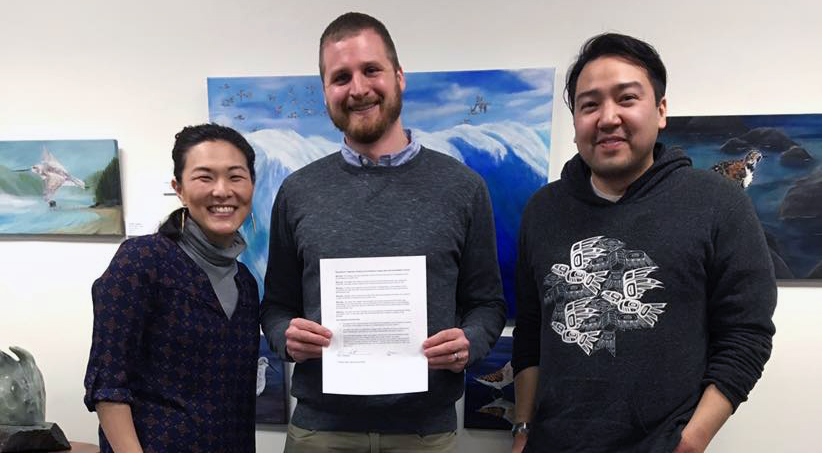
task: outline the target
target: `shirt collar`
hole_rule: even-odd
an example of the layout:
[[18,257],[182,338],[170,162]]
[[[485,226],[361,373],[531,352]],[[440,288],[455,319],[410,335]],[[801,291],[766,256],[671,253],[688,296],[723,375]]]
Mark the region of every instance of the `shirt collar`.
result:
[[421,146],[410,129],[403,129],[409,140],[409,144],[401,150],[396,153],[380,156],[376,162],[352,149],[343,138],[341,149],[341,153],[344,159],[348,164],[359,167],[396,167],[408,162],[412,159],[419,153]]
[[622,197],[622,195],[614,195],[608,194],[600,190],[596,186],[593,181],[592,176],[590,182],[594,193],[599,197],[614,203],[618,202]]

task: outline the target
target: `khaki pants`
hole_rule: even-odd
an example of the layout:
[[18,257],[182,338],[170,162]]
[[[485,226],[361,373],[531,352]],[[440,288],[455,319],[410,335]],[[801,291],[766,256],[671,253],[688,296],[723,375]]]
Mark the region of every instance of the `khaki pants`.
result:
[[449,432],[422,436],[415,434],[382,434],[378,433],[323,431],[307,430],[289,423],[284,453],[319,453],[330,452],[371,453],[415,453],[419,452],[442,453],[456,453],[457,437],[456,432]]

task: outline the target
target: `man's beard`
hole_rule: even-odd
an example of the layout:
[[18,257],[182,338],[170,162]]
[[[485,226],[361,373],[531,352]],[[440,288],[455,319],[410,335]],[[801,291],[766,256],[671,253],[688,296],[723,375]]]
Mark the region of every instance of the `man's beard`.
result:
[[381,103],[377,107],[383,110],[379,118],[375,121],[368,123],[358,123],[355,127],[351,123],[351,113],[346,109],[339,111],[334,111],[327,104],[326,106],[329,116],[335,126],[349,138],[358,143],[373,143],[380,139],[391,126],[396,122],[400,115],[402,108],[402,92],[398,84],[395,90],[393,101],[386,101],[384,97]]

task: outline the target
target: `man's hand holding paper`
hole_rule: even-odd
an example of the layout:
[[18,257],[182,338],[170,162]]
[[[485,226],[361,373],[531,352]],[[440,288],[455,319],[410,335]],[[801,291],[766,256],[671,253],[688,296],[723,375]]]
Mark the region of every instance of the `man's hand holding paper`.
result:
[[462,372],[469,360],[470,341],[466,337],[463,330],[459,328],[452,328],[441,331],[425,340],[423,344],[424,354],[428,359],[428,365],[430,369],[446,369],[456,373]]
[[330,344],[332,334],[330,330],[315,322],[302,318],[295,318],[290,321],[289,326],[285,332],[286,342],[286,349],[288,353],[298,364],[310,359],[322,357],[322,349]]

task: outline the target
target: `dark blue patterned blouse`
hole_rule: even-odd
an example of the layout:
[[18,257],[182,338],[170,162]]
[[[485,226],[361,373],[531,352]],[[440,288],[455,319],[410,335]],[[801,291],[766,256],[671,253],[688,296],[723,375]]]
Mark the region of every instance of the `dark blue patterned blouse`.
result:
[[[239,292],[238,304],[232,318],[228,319],[204,271],[195,264],[176,243],[162,235],[157,234],[129,239],[122,244],[105,272],[92,286],[94,313],[93,339],[85,381],[85,404],[91,411],[99,401],[123,402],[131,406],[136,431],[144,452],[253,452],[255,448],[255,397],[256,367],[259,345],[259,300],[256,282],[246,267],[240,262],[236,278]],[[110,452],[111,448],[100,428],[101,452]]]

